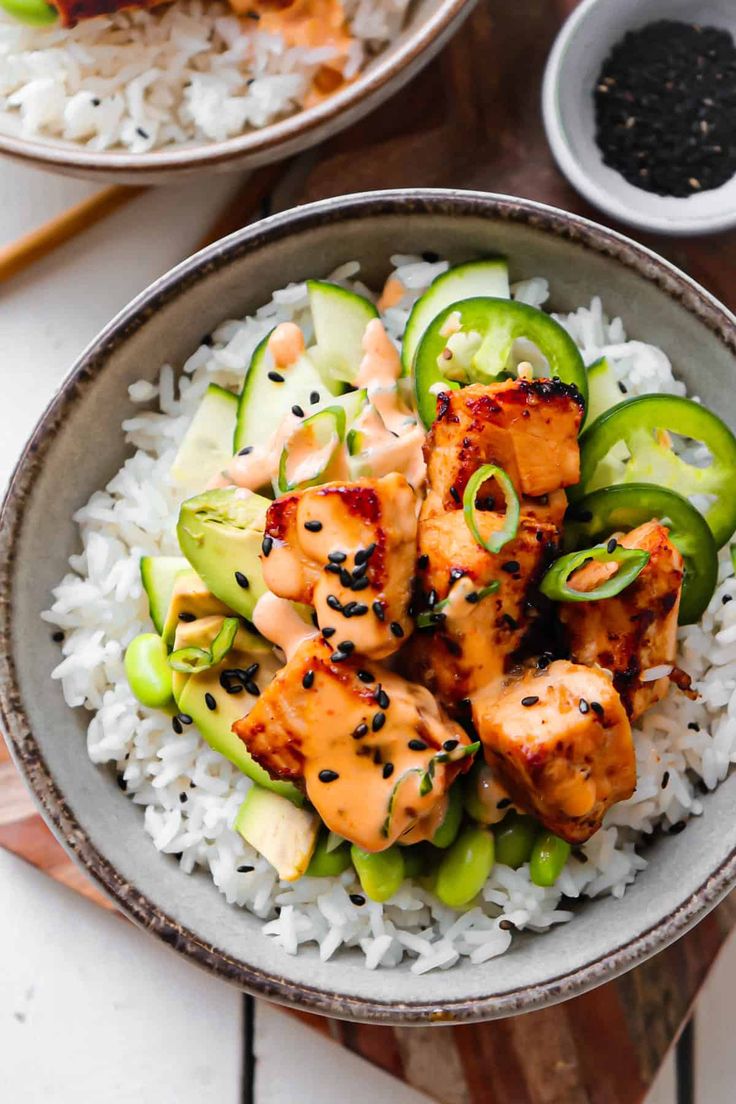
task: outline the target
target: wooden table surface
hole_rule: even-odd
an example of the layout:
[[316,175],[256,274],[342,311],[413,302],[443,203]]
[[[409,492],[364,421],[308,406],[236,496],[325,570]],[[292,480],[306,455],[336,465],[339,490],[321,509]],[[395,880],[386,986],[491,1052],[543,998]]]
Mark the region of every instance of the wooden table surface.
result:
[[[529,197],[606,222],[573,191],[555,167],[544,138],[540,106],[541,75],[550,44],[574,0],[481,0],[470,19],[434,63],[378,112],[267,178],[267,189],[251,189],[217,226],[223,234],[253,217],[252,200],[264,190],[263,213],[346,192],[408,186],[464,187]],[[636,1104],[642,1100],[663,1059],[685,1023],[694,998],[736,918],[736,900],[729,898],[677,944],[617,981],[555,1008],[491,1024],[441,1029],[394,1029],[336,1023],[303,1016],[308,1023],[390,1072],[447,1104]],[[0,746],[0,845],[21,854],[56,878],[93,897],[94,893],[39,821]],[[703,239],[677,239],[635,235],[691,274],[731,307],[736,309],[736,289],[731,278],[736,232]]]

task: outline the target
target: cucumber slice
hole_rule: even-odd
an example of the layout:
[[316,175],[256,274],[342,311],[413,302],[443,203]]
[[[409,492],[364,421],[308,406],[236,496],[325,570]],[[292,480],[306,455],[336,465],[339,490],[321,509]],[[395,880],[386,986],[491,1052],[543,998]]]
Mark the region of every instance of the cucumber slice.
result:
[[214,476],[226,466],[232,455],[232,444],[239,402],[237,395],[215,384],[211,384],[201,402],[182,441],[171,470],[171,477],[176,484],[193,491],[203,490]]
[[146,556],[141,558],[140,567],[142,583],[148,598],[150,617],[159,635],[163,635],[166,618],[177,577],[183,573],[191,570],[188,562],[184,557],[155,556]]
[[[345,410],[340,406],[335,405],[326,408],[304,420],[285,445],[281,453],[277,485],[278,493],[283,494],[319,485],[327,481],[337,452],[345,438]],[[311,462],[305,466],[304,460],[294,468],[290,463],[300,444]]]
[[510,298],[510,291],[507,262],[505,258],[497,257],[460,264],[437,277],[426,292],[417,301],[411,311],[402,340],[402,366],[404,376],[410,375],[415,354],[425,330],[438,314],[450,305],[463,299],[479,297]]
[[604,356],[589,365],[587,369],[588,387],[588,397],[587,414],[584,429],[605,411],[623,401],[625,397],[619,388],[613,367]]
[[326,281],[308,280],[307,285],[315,335],[315,349],[311,350],[326,382],[354,384],[363,355],[362,342],[366,327],[371,320],[379,316],[376,307],[361,295]]
[[256,446],[266,444],[277,427],[295,404],[306,411],[329,396],[329,389],[309,356],[303,355],[298,362],[279,373],[284,381],[270,379],[268,373],[274,371],[273,358],[268,348],[269,333],[257,347],[250,362],[239,401],[232,451],[236,453],[245,446]]

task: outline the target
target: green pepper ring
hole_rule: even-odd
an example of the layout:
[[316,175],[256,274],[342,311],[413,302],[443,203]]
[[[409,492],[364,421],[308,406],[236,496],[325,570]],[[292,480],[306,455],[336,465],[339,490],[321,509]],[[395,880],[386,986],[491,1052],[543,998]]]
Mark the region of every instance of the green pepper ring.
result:
[[332,461],[336,450],[345,439],[346,421],[346,415],[343,407],[336,405],[324,409],[303,420],[297,428],[296,433],[302,432],[306,428],[326,419],[332,419],[334,426],[335,446],[325,467],[313,477],[301,483],[290,483],[287,474],[287,467],[289,455],[289,440],[283,447],[279,463],[278,480],[278,488],[280,495],[318,485],[323,481],[322,477]]
[[42,0],[0,0],[0,8],[22,23],[32,26],[47,26],[58,22],[59,14],[56,8]]
[[548,360],[552,377],[577,387],[587,403],[587,375],[579,349],[563,327],[543,311],[515,301],[490,297],[475,297],[462,300],[444,309],[427,327],[416,351],[413,367],[415,388],[419,413],[425,427],[430,427],[436,416],[436,394],[429,389],[438,384],[447,384],[447,390],[457,389],[457,383],[446,380],[437,363],[446,344],[446,338],[440,332],[451,314],[457,312],[461,316],[463,328],[476,331],[483,337],[483,348],[495,338],[496,348],[490,352],[502,361],[497,371],[485,375],[479,372],[475,382],[487,383],[500,382],[505,376],[503,368],[514,340],[518,338],[527,338],[536,344]]
[[679,617],[679,624],[691,624],[699,621],[709,602],[717,583],[718,561],[716,545],[709,527],[702,514],[678,493],[653,484],[633,483],[618,485],[595,491],[569,507],[565,521],[563,546],[566,550],[604,540],[616,531],[627,531],[656,517],[669,527],[671,540],[683,556],[685,571]]
[[[705,488],[706,493],[715,493],[719,496],[704,516],[712,531],[718,548],[726,542],[736,529],[736,496],[730,493],[736,473],[736,437],[718,416],[701,405],[683,397],[657,394],[639,396],[625,401],[603,413],[583,434],[580,440],[581,471],[579,483],[567,491],[571,501],[577,501],[589,492],[598,465],[618,442],[626,442],[631,433],[640,430],[664,429],[703,442],[713,454],[713,464],[706,470],[716,477],[716,482]],[[665,488],[677,492],[673,486]]]

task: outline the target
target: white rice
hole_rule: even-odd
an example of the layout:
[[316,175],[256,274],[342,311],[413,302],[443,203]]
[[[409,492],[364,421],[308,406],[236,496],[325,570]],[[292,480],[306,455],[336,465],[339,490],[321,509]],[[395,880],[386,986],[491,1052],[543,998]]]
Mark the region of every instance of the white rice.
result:
[[[169,482],[169,470],[179,441],[209,382],[237,388],[256,344],[276,321],[295,319],[309,332],[306,287],[292,284],[248,319],[225,321],[187,361],[177,382],[171,365],[162,367],[157,385],[142,381],[131,386],[130,397],[141,404],[156,401],[159,410],[144,410],[123,424],[127,441],[136,450],[106,488],[77,513],[84,551],[70,560],[71,571],[54,591],[54,603],[44,619],[64,630],[63,659],[55,671],[68,704],[93,711],[86,743],[93,762],[113,764],[133,801],[144,807],[144,826],[158,850],[176,857],[183,871],[206,870],[229,903],[246,908],[265,921],[263,931],[291,955],[304,943],[316,943],[324,961],[344,946],[361,949],[367,969],[394,967],[407,957],[413,973],[449,968],[463,957],[479,964],[508,950],[514,929],[540,932],[572,918],[566,900],[610,894],[620,898],[647,861],[635,847],[658,826],[665,830],[703,812],[698,787],[713,790],[736,759],[736,600],[736,581],[727,553],[721,556],[719,584],[701,624],[680,629],[678,663],[692,675],[700,697],[696,702],[673,690],[665,701],[644,716],[636,733],[638,784],[634,796],[610,809],[602,829],[570,858],[555,888],[532,885],[527,865],[516,871],[497,864],[482,893],[482,904],[459,914],[413,883],[406,883],[388,903],[355,905],[349,895],[360,890],[351,869],[339,877],[279,883],[272,867],[245,843],[231,825],[250,782],[191,730],[176,736],[166,715],[140,706],[127,686],[121,658],[131,638],[150,628],[138,567],[141,554],[177,554],[174,527],[181,495]],[[598,297],[590,305],[560,319],[580,346],[587,363],[606,353],[629,393],[684,392],[662,351],[639,341],[628,341],[621,319],[608,320]],[[400,337],[412,302],[447,265],[396,255],[397,274],[409,291],[400,304],[385,313],[393,337]],[[549,294],[545,279],[533,279],[514,286],[516,298],[542,305]],[[343,267],[333,276],[365,291],[354,263]]]
[[[303,107],[316,71],[335,56],[334,47],[287,47],[281,35],[260,31],[256,21],[238,18],[223,0],[179,0],[150,10],[131,10],[83,21],[74,28],[26,26],[0,10],[0,133],[61,139],[98,151],[122,147],[136,155],[159,147],[225,140],[296,112]],[[344,0],[344,11],[353,40],[344,73],[351,80],[370,57],[397,36],[402,27],[410,0]]]

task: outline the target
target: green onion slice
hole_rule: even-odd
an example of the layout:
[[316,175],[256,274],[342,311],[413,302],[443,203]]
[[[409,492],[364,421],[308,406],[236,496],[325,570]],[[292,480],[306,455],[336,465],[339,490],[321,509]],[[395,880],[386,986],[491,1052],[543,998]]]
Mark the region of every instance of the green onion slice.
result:
[[[484,465],[475,472],[468,482],[463,497],[463,510],[466,523],[475,541],[488,552],[496,554],[511,540],[515,537],[518,530],[520,511],[519,499],[511,479],[503,469],[495,465]],[[480,486],[490,478],[495,478],[502,490],[506,501],[506,518],[503,527],[498,531],[492,534],[488,541],[484,540],[479,530],[477,521],[476,498]]]
[[[545,575],[540,585],[541,592],[554,601],[564,601],[585,602],[606,599],[618,595],[638,577],[650,559],[650,554],[642,549],[629,549],[618,545],[610,552],[607,545],[601,545],[566,555],[555,561]],[[590,560],[601,562],[611,562],[618,565],[618,570],[613,576],[591,591],[585,592],[575,589],[568,584],[572,574]]]
[[181,673],[191,674],[203,672],[220,663],[232,648],[239,626],[238,618],[225,618],[209,649],[191,646],[176,650],[169,656],[169,664],[172,669]]
[[[431,609],[425,610],[419,613],[416,618],[416,625],[420,628],[427,628],[436,626],[444,620],[445,615],[444,611],[450,600],[449,596],[439,602]],[[501,583],[497,580],[493,580],[487,585],[476,591],[472,591],[466,596],[466,600],[476,605],[486,597],[498,591]]]

